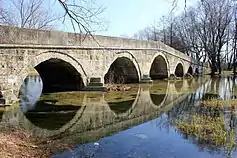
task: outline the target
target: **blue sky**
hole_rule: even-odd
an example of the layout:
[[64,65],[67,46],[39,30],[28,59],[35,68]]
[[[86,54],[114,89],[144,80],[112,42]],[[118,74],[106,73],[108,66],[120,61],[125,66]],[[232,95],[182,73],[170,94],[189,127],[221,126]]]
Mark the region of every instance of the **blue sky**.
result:
[[[109,36],[125,36],[132,37],[135,33],[144,28],[158,22],[161,17],[170,13],[172,6],[172,0],[94,0],[98,5],[102,5],[107,9],[101,14],[100,18],[107,22],[107,31],[101,31],[95,33],[97,34]],[[184,10],[184,0],[178,0],[178,4],[174,12],[179,12]],[[188,6],[192,4],[196,3],[197,0],[187,0]],[[73,31],[71,27],[66,28],[64,27],[60,29],[62,29],[65,31]]]

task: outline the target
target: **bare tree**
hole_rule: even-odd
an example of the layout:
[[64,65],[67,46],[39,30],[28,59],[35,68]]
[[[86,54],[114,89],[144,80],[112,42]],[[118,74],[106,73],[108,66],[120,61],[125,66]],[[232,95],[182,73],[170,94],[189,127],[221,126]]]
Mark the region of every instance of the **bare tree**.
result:
[[[59,21],[66,25],[71,24],[75,32],[90,34],[95,31],[100,30],[104,28],[103,23],[99,16],[104,10],[104,6],[99,6],[92,0],[77,0],[79,1],[71,0],[52,0],[48,1],[44,0],[0,0],[1,5],[0,6],[0,24],[21,27],[21,28],[40,29],[52,29],[55,22]],[[54,7],[58,5],[61,5],[61,8],[57,10]],[[98,27],[95,29],[93,28]]]
[[52,28],[52,24],[58,17],[55,16],[52,12],[49,6],[46,9],[44,4],[43,6],[44,0],[2,0],[2,3],[0,11],[0,23],[6,25],[15,26],[23,28],[38,29],[48,29]]
[[[74,31],[78,31],[81,33],[92,35],[93,32],[96,31],[103,29],[104,29],[104,23],[99,17],[99,15],[106,9],[102,6],[98,6],[95,2],[94,0],[87,0],[89,1],[83,0],[77,0],[79,1],[71,0],[57,0],[61,5],[64,12],[63,16],[61,17],[62,21],[62,22],[66,22],[67,19],[69,19],[73,27]],[[97,27],[94,31],[93,27]]]
[[234,55],[233,62],[233,67],[234,65],[233,72],[235,77],[236,75],[236,65],[237,51],[237,4],[235,4],[234,10],[235,8],[234,13],[234,26],[235,24],[234,31],[233,46],[233,57]]

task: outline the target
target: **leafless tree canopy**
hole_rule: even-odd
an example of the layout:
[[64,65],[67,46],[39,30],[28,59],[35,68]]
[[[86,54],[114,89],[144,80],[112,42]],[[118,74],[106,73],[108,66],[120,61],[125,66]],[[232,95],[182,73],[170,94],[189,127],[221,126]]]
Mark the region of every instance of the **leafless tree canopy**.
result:
[[[159,40],[171,46],[192,57],[197,61],[208,61],[210,65],[212,70],[212,74],[218,71],[220,74],[224,62],[233,63],[232,65],[237,65],[235,61],[236,59],[236,46],[235,41],[236,37],[235,33],[237,28],[235,26],[235,19],[237,12],[237,4],[235,0],[200,0],[198,4],[194,6],[187,8],[179,15],[172,17],[167,16],[162,18],[157,24],[147,28],[137,33],[135,37],[136,38],[151,40]],[[174,7],[178,0],[174,0]]]
[[[57,0],[61,5],[62,9],[63,7],[64,13],[62,17],[61,16],[62,22],[64,22],[68,19],[69,19],[74,30],[78,30],[79,32],[84,33],[90,34],[94,31],[100,29],[98,30],[103,29],[103,22],[99,17],[99,15],[103,12],[105,8],[103,6],[99,6],[92,0],[77,0],[79,1],[71,0]],[[97,28],[92,28],[95,27]]]
[[52,27],[52,22],[58,18],[54,16],[54,15],[50,10],[49,6],[46,8],[43,4],[44,0],[2,0],[1,10],[0,15],[0,23],[3,24],[13,26],[17,26],[22,28],[41,29],[48,29]]
[[0,24],[4,25],[17,26],[22,28],[39,29],[49,29],[53,28],[55,23],[59,24],[61,22],[68,27],[69,23],[73,27],[74,31],[78,31],[82,33],[89,33],[93,32],[95,27],[101,29],[100,26],[102,26],[102,20],[98,17],[104,10],[103,6],[99,6],[92,0],[34,0],[0,0]]

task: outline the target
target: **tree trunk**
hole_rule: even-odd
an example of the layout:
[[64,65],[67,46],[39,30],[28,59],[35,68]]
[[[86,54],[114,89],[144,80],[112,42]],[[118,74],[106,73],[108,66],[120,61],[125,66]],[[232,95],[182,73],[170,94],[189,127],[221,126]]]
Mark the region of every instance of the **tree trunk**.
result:
[[217,60],[218,65],[219,75],[220,75],[222,70],[221,69],[221,64],[220,59],[221,61],[220,57],[220,53],[218,53]]
[[214,76],[216,71],[217,71],[216,59],[215,56],[210,57],[212,58],[211,61],[211,76]]

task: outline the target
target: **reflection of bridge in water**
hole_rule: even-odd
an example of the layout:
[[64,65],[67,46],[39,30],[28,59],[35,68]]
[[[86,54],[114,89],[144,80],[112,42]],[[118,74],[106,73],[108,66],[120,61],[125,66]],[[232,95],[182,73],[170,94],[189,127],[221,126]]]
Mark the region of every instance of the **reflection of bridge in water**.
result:
[[[127,109],[117,110],[119,105],[113,104],[106,101],[105,97],[105,93],[101,93],[101,97],[91,98],[85,93],[82,105],[71,119],[67,123],[63,124],[60,128],[52,130],[45,128],[37,126],[28,119],[20,109],[21,108],[16,108],[5,112],[2,117],[2,122],[7,122],[13,125],[19,126],[34,133],[38,136],[43,137],[48,137],[60,135],[65,134],[70,134],[69,136],[73,134],[74,139],[76,136],[80,137],[86,136],[91,140],[106,136],[119,131],[124,130],[128,128],[142,123],[158,117],[160,113],[165,112],[172,108],[174,105],[179,103],[185,100],[189,94],[194,92],[198,87],[204,83],[202,79],[191,79],[193,80],[172,81],[174,82],[166,81],[162,81],[164,86],[160,89],[166,89],[166,91],[159,90],[160,84],[148,85],[139,85],[136,97],[134,99],[127,101],[126,106]],[[49,122],[45,122],[46,125]]]

